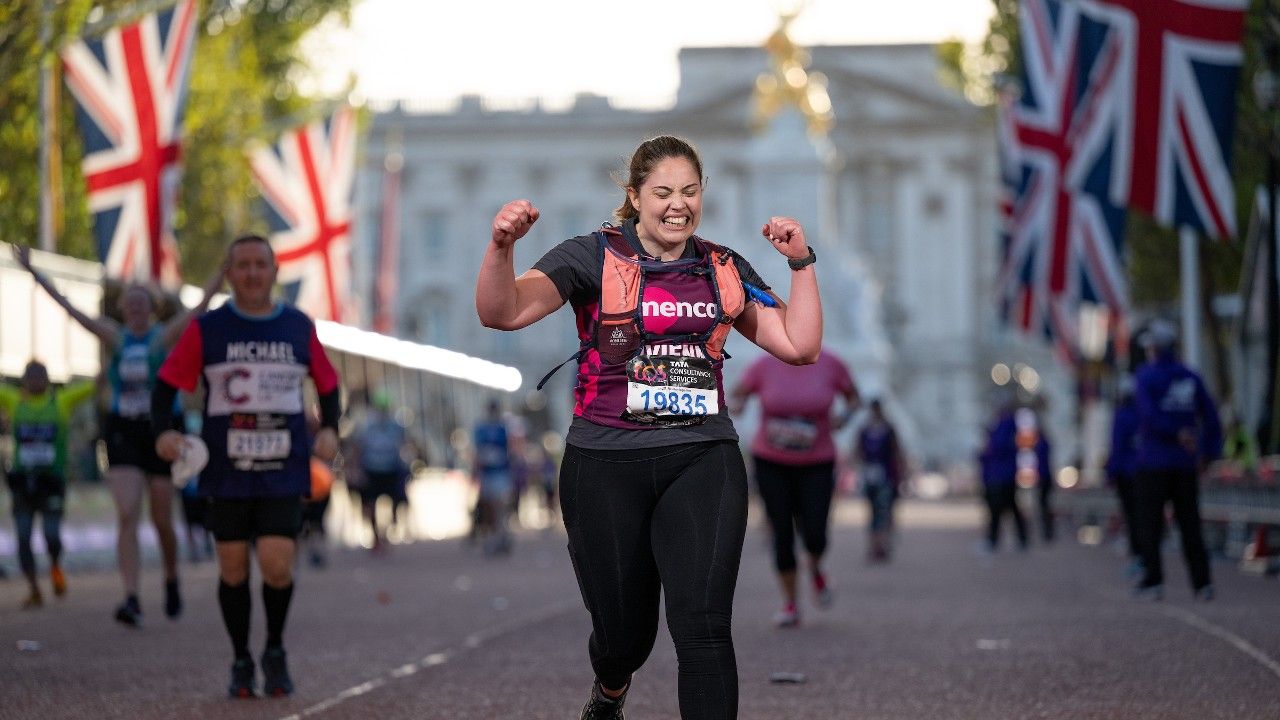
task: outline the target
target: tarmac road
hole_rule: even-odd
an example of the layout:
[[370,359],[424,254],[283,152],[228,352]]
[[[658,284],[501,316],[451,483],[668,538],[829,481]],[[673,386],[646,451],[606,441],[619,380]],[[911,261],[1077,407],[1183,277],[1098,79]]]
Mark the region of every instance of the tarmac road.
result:
[[[840,508],[828,566],[838,595],[833,609],[821,612],[806,601],[801,628],[778,631],[768,622],[778,603],[764,532],[757,526],[748,531],[734,618],[743,718],[1153,718],[1280,718],[1280,588],[1275,581],[1241,574],[1224,561],[1215,566],[1218,600],[1193,605],[1179,557],[1167,554],[1167,601],[1145,604],[1128,599],[1120,559],[1108,546],[1086,547],[1068,538],[1054,546],[984,557],[975,551],[980,516],[975,504],[906,503],[902,512],[898,554],[888,566],[866,566],[860,508],[846,500]],[[233,701],[224,697],[230,653],[216,605],[212,565],[183,565],[187,612],[175,623],[163,618],[158,570],[148,566],[143,585],[144,626],[134,631],[110,620],[120,590],[114,572],[83,570],[70,576],[71,593],[37,611],[19,611],[24,583],[13,578],[0,582],[0,718],[145,720],[151,718],[576,718],[592,678],[586,655],[589,620],[581,604],[560,531],[523,533],[511,558],[488,560],[458,540],[406,544],[379,558],[355,549],[335,552],[326,571],[301,568],[286,640],[298,692],[292,698]],[[627,705],[628,719],[677,718],[675,653],[664,630],[648,663],[637,675]],[[774,671],[803,672],[804,684],[770,684]],[[254,647],[261,649],[263,622],[255,581]],[[39,642],[39,650],[18,650],[21,639]]]

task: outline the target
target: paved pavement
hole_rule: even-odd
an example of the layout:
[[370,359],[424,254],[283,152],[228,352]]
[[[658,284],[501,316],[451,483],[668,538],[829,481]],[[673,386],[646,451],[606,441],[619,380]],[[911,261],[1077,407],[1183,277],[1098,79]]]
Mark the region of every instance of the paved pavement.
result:
[[[801,628],[779,631],[768,624],[777,603],[764,532],[753,525],[745,549],[735,617],[743,718],[1196,718],[1280,718],[1280,584],[1237,572],[1225,562],[1216,566],[1219,600],[1193,605],[1179,560],[1170,554],[1168,600],[1155,605],[1127,599],[1120,560],[1110,548],[1073,542],[986,557],[974,551],[980,517],[975,504],[909,504],[904,508],[898,555],[890,566],[865,565],[861,508],[841,504],[829,564],[839,597],[833,609],[820,612],[807,603]],[[38,611],[18,611],[23,583],[12,578],[0,582],[0,718],[428,718],[575,718],[591,681],[585,646],[589,628],[559,531],[525,533],[511,558],[487,560],[457,539],[400,546],[381,558],[356,550],[338,551],[324,572],[301,567],[287,639],[298,694],[286,700],[231,701],[222,697],[230,655],[214,599],[214,572],[209,564],[183,566],[188,611],[177,623],[164,619],[160,606],[160,579],[153,566],[143,575],[144,628],[132,631],[109,620],[119,589],[113,573],[87,567],[72,575],[70,596]],[[675,653],[664,631],[650,660],[636,677],[626,712],[629,719],[677,718]],[[803,672],[805,684],[770,684],[774,671]],[[261,605],[255,589],[254,647],[262,643]],[[38,642],[39,650],[19,650],[23,640]]]

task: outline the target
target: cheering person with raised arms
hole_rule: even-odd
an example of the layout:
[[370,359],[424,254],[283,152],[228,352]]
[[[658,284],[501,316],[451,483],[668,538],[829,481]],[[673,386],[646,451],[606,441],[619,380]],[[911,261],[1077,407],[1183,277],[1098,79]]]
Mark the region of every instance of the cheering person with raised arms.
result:
[[[737,672],[731,634],[731,611],[747,516],[747,474],[725,404],[722,374],[723,346],[731,327],[775,357],[796,365],[813,363],[821,351],[822,313],[811,251],[800,223],[789,217],[772,217],[761,232],[791,266],[790,304],[782,302],[741,255],[695,236],[702,212],[704,177],[698,152],[683,139],[662,135],[643,142],[630,159],[622,205],[614,213],[621,224],[567,240],[549,251],[527,272],[515,277],[512,248],[539,218],[539,210],[526,200],[510,201],[495,216],[477,284],[476,308],[483,325],[508,331],[528,327],[568,302],[577,316],[580,338],[574,412],[560,475],[561,508],[582,596],[594,623],[588,649],[596,679],[581,718],[618,720],[633,673],[644,663],[656,639],[661,594],[679,660],[679,703],[684,720],[734,718],[737,714]],[[638,369],[664,367],[664,382]]]

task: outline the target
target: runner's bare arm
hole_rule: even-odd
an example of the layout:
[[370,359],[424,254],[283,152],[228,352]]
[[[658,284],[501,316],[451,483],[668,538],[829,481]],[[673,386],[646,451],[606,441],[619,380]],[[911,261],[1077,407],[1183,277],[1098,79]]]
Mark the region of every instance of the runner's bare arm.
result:
[[[749,303],[735,323],[735,327],[748,339],[779,359],[792,364],[801,365],[814,363],[820,353],[822,338],[822,311],[814,265],[791,271],[791,287],[787,303],[779,303],[777,308],[769,308],[755,302]],[[790,217],[773,217],[762,229],[762,233],[780,253],[789,259],[801,259],[808,256],[809,252],[801,225]]]
[[491,239],[482,262],[476,288],[476,307],[478,316],[483,326],[504,330],[517,330],[532,324],[559,308],[564,302],[554,284],[543,272],[532,269],[515,278],[513,252],[515,242],[525,235],[539,216],[539,210],[526,200],[518,200],[506,204],[494,217]]
[[34,281],[44,289],[56,303],[60,305],[77,323],[96,336],[109,348],[115,348],[122,339],[120,326],[108,318],[92,318],[75,307],[65,296],[60,293],[52,283],[31,265],[29,248],[23,246],[13,245],[12,250],[15,260],[32,275]]

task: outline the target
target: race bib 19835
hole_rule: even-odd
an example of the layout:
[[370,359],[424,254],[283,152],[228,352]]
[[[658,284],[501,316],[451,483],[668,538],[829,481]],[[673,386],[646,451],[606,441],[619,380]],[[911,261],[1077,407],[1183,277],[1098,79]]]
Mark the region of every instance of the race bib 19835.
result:
[[639,355],[627,362],[628,391],[627,396],[627,411],[633,415],[655,417],[697,417],[719,414],[718,391],[715,372],[708,360],[702,358],[671,356],[653,356]]

